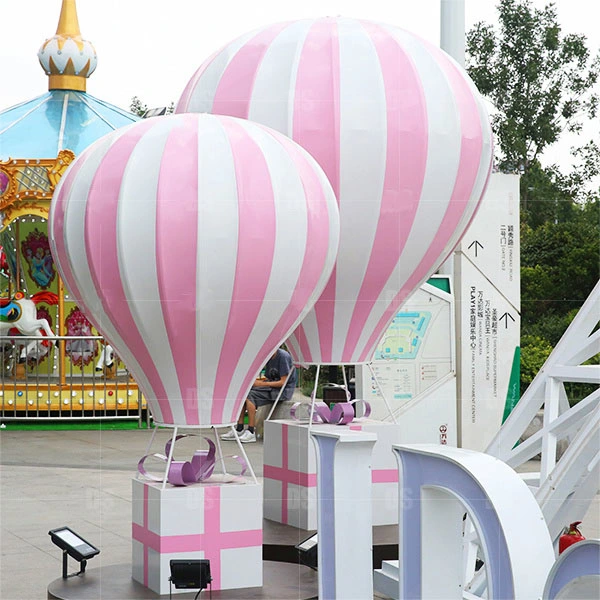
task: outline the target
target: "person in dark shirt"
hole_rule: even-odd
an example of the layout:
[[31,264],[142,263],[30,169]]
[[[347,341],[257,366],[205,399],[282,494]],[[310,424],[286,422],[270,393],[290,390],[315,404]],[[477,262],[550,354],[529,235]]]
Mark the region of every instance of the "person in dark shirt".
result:
[[[279,348],[273,354],[267,362],[261,375],[254,383],[243,406],[236,428],[241,442],[246,443],[256,442],[255,425],[257,408],[264,405],[271,404],[276,400],[282,387],[284,387],[281,397],[282,400],[288,400],[292,397],[297,381],[297,376],[291,356],[287,351]],[[235,440],[235,433],[231,431],[221,436],[222,440]],[[246,411],[248,415],[248,429],[244,432],[244,419]]]

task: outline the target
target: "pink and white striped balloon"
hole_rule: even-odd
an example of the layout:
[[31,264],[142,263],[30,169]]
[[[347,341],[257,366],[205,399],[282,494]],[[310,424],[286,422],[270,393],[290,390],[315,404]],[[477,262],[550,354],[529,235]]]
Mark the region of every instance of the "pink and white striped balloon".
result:
[[321,293],[333,268],[339,237],[339,217],[335,197],[323,171],[309,154],[288,138],[261,125],[229,117],[206,115],[179,115],[142,121],[101,138],[79,157],[61,180],[53,199],[49,225],[53,254],[69,290],[98,329],[103,332],[138,381],[158,423],[199,426],[234,423],[254,378],[270,355],[298,324]]
[[340,247],[334,272],[322,295],[288,342],[295,359],[302,363],[362,363],[370,360],[378,340],[404,300],[433,273],[458,243],[481,200],[491,168],[492,136],[487,113],[476,88],[462,69],[446,53],[407,31],[387,25],[344,18],[325,18],[276,24],[238,38],[208,59],[193,76],[179,100],[177,112],[209,112],[247,118],[283,132],[310,152],[325,171],[335,191],[340,210]]

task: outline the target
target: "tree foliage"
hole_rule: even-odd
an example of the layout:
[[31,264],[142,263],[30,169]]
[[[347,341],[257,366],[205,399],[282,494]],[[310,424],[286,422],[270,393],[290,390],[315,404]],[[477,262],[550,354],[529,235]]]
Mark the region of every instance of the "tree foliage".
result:
[[487,96],[497,110],[492,119],[497,145],[497,165],[502,172],[521,173],[521,306],[522,310],[521,371],[521,391],[526,388],[585,300],[600,277],[600,193],[593,183],[600,176],[600,149],[594,140],[584,141],[572,150],[572,158],[559,165],[543,165],[543,153],[566,132],[581,134],[584,124],[593,122],[598,116],[598,83],[600,68],[600,56],[592,57],[584,35],[563,33],[553,3],[540,9],[533,7],[531,0],[500,0],[498,6],[498,26],[479,23],[467,34],[468,71],[483,95]]
[[481,92],[490,99],[499,112],[492,120],[499,145],[501,170],[508,172],[525,172],[548,147],[556,142],[564,131],[581,132],[583,120],[596,118],[598,106],[598,95],[592,91],[599,78],[600,56],[591,57],[584,35],[572,34],[564,35],[558,22],[556,8],[552,3],[541,9],[534,8],[530,0],[499,0],[499,28],[480,22],[467,34],[468,71]]
[[142,101],[138,96],[134,96],[131,101],[130,106],[130,112],[137,116],[141,117],[145,114],[148,109],[147,105],[144,103]]
[[[130,107],[130,111],[137,116],[144,117],[148,110],[148,107],[138,96],[134,96],[131,100]],[[166,108],[166,115],[172,114],[175,109],[175,105],[173,101]]]

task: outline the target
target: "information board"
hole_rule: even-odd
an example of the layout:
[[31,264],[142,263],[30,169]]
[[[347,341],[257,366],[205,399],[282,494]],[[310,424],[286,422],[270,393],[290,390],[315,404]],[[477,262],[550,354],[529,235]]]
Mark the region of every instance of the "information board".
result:
[[368,366],[357,367],[357,392],[372,405],[372,418],[388,421],[392,418],[379,391],[379,384],[392,411],[403,431],[402,443],[424,442],[456,444],[456,390],[455,381],[453,297],[451,293],[450,280],[447,276],[436,276],[416,291],[407,301],[383,335],[375,351],[371,365],[377,381],[372,376]]

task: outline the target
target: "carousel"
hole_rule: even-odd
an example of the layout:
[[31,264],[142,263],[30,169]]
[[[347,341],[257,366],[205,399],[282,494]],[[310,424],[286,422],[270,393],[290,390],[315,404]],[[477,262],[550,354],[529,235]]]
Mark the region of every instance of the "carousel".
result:
[[0,112],[0,416],[3,420],[29,418],[129,418],[140,415],[142,399],[137,386],[123,364],[79,309],[57,272],[50,247],[47,222],[53,193],[71,162],[87,147],[105,134],[139,120],[134,115],[88,94],[86,90],[87,78],[94,72],[97,62],[96,50],[80,33],[75,0],[63,0],[56,34],[44,42],[38,53],[40,63],[49,79],[48,92]]

